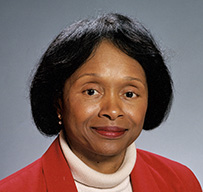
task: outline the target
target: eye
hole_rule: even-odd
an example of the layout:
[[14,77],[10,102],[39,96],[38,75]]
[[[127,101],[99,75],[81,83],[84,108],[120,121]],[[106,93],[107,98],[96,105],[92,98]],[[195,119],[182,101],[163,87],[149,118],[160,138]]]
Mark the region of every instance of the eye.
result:
[[86,94],[90,96],[98,94],[98,92],[94,89],[88,89],[84,91]]
[[131,98],[138,97],[136,96],[138,95],[133,92],[126,92],[125,95],[127,98]]

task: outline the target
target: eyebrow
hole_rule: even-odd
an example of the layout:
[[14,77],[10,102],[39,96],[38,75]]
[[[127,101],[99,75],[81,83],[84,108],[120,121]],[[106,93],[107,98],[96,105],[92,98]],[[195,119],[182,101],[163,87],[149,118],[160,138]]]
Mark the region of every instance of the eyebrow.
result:
[[[126,80],[133,81],[138,81],[144,85],[146,84],[140,79],[135,77],[127,76],[123,78]],[[85,76],[92,76],[97,77],[101,77],[101,76],[95,73],[86,73],[84,74],[83,74],[76,79],[76,81],[81,78]]]
[[95,73],[86,73],[84,74],[83,74],[76,79],[77,80],[85,76],[92,76],[99,77],[101,76]]
[[144,83],[141,79],[129,76],[127,76],[123,78],[130,81],[138,81],[142,83],[143,85]]

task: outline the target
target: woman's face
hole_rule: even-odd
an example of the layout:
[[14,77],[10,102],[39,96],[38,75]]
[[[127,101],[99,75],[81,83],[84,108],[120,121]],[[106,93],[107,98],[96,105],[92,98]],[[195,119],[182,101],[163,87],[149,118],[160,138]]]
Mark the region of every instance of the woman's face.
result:
[[63,100],[61,103],[61,111],[66,134],[66,138],[70,147],[75,154],[80,157],[89,158],[95,155],[106,157],[115,156],[125,153],[126,148],[138,137],[142,129],[147,108],[148,96],[148,92],[145,74],[141,66],[138,62],[121,51],[109,42],[103,41],[93,54],[65,83],[64,90]]

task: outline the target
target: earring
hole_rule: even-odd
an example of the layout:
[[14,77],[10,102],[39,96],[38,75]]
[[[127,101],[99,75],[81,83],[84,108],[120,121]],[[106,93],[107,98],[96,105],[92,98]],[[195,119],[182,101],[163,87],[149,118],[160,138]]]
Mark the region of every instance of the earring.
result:
[[61,114],[58,114],[59,121],[58,124],[61,125],[62,125],[62,120],[61,122],[62,118]]

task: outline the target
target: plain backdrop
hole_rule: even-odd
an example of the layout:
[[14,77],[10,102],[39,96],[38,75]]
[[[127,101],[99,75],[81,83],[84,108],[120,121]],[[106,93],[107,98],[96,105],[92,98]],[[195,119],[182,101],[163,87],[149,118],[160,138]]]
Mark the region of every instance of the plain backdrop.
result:
[[49,44],[53,39],[63,28],[80,19],[110,12],[116,12],[135,17],[143,23],[148,28],[149,28],[163,51],[174,81],[175,98],[172,109],[168,120],[155,130],[149,132],[143,131],[136,143],[137,147],[159,154],[187,165],[195,174],[202,185],[203,183],[203,105],[202,99],[203,97],[203,30],[203,0],[142,0],[56,0],[0,0],[0,131],[0,180],[27,165],[41,156],[46,150],[54,138],[47,138],[41,135],[36,129],[31,117],[29,98],[29,85],[32,73],[41,56]]

